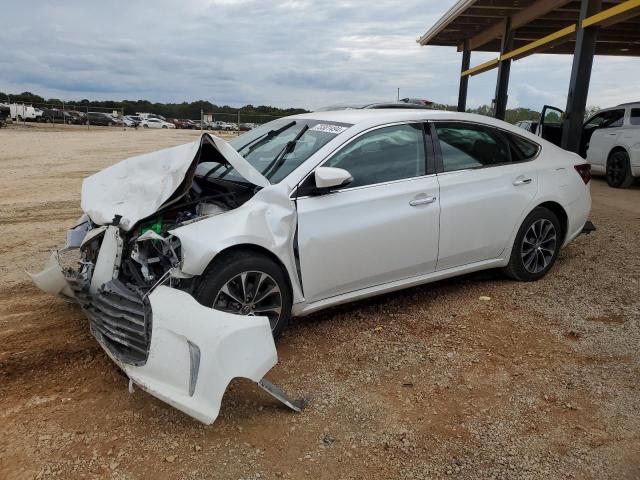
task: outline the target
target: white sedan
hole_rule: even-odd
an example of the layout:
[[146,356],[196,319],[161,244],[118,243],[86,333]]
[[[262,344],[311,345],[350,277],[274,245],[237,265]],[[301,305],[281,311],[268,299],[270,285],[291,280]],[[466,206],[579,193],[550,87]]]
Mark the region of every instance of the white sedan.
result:
[[590,208],[590,167],[582,158],[505,122],[471,114],[407,109],[320,111],[278,119],[228,142],[206,133],[196,142],[128,159],[88,178],[83,183],[81,205],[85,214],[69,232],[64,252],[75,252],[80,258],[77,268],[62,271],[55,252],[45,270],[32,276],[36,284],[46,291],[74,296],[89,318],[91,330],[108,354],[138,386],[208,424],[217,417],[223,392],[232,377],[248,377],[293,408],[300,407],[262,377],[278,361],[272,336],[282,332],[292,316],[301,316],[338,304],[480,270],[500,267],[515,280],[532,281],[547,275],[562,248],[592,226],[588,219]]
[[175,125],[171,123],[155,118],[149,118],[141,120],[140,125],[144,128],[156,128],[156,129],[160,128],[165,129],[175,129]]

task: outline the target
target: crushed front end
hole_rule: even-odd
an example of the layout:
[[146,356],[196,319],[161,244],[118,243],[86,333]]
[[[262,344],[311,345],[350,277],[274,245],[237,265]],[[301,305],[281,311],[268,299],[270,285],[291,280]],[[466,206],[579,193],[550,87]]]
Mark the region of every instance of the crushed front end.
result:
[[277,354],[268,317],[234,315],[201,305],[191,296],[198,278],[181,272],[182,257],[180,241],[169,231],[235,208],[250,199],[251,190],[244,187],[232,192],[218,192],[215,185],[201,183],[195,187],[176,181],[182,188],[179,195],[168,196],[156,211],[141,218],[114,216],[109,223],[97,224],[87,213],[68,232],[66,246],[52,254],[43,271],[30,275],[36,285],[46,292],[74,298],[88,318],[91,332],[109,356],[129,376],[130,382],[200,421],[209,424],[217,417],[224,392],[229,382],[236,377],[249,378],[276,398],[299,412],[303,402],[293,402],[263,377],[277,362]]

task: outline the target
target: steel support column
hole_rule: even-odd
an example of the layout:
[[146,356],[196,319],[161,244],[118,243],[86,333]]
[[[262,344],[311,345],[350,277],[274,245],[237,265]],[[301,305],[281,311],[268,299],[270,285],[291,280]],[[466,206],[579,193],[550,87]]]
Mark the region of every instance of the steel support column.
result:
[[579,153],[581,137],[593,60],[599,27],[593,26],[582,28],[582,21],[586,18],[597,13],[601,10],[601,0],[582,0],[581,5],[571,73],[563,126],[561,146],[565,149]]
[[461,69],[461,73],[459,89],[458,103],[457,110],[460,112],[465,112],[466,108],[467,93],[468,87],[468,83],[469,75],[463,75],[461,74],[470,68],[470,56],[469,43],[468,39],[464,39]]
[[[508,88],[510,71],[511,59],[506,60],[501,60],[498,67],[498,71],[494,102],[494,109],[495,117],[504,121],[508,97]],[[501,43],[501,55],[505,54],[513,49],[513,34],[511,28],[511,19],[506,17]]]

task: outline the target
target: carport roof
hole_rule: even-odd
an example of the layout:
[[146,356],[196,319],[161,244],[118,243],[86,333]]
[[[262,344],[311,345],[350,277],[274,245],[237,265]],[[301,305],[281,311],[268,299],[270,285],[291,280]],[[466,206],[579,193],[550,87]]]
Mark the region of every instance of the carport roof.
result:
[[[575,45],[575,26],[579,19],[580,1],[558,0],[459,0],[417,41],[422,45],[456,46],[459,51],[463,50],[464,41],[468,41],[468,49],[474,51],[500,52],[501,40],[504,30],[506,17],[511,18],[511,29],[514,36],[513,51],[523,48],[540,53],[574,54]],[[640,56],[640,19],[637,15],[640,10],[640,1],[602,1],[601,12],[591,17],[592,24],[600,26],[594,54],[601,55]],[[531,44],[548,36],[552,39],[543,43],[544,49]]]

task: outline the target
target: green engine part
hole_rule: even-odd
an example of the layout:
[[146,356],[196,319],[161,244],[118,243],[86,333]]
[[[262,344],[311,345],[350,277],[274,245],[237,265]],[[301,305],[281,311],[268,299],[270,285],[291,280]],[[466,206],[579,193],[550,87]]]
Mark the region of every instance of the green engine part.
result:
[[151,230],[158,234],[162,232],[163,223],[162,222],[162,218],[160,217],[153,223],[151,223],[146,225],[141,228],[141,234],[144,234],[146,231]]

